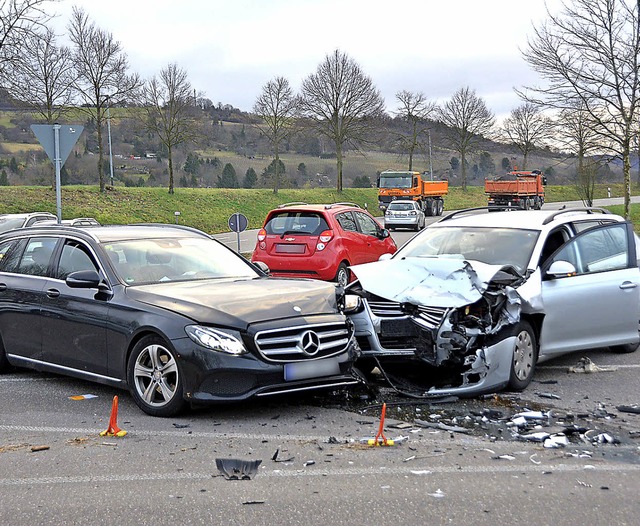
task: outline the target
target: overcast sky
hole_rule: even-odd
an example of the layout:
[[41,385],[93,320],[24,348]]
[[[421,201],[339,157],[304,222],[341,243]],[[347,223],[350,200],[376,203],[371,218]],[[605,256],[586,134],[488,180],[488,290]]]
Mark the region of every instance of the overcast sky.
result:
[[514,87],[536,84],[539,80],[520,56],[534,27],[546,19],[546,6],[554,13],[561,7],[561,0],[183,0],[63,0],[51,7],[59,16],[54,23],[58,33],[65,33],[73,6],[81,7],[100,28],[109,32],[122,44],[132,69],[147,79],[174,62],[187,71],[191,85],[215,103],[231,104],[244,111],[250,111],[264,84],[277,76],[285,76],[296,91],[306,76],[313,73],[327,54],[338,48],[356,61],[381,92],[390,111],[398,107],[394,95],[401,90],[422,92],[429,98],[440,102],[446,100],[460,87],[470,86],[500,118],[522,103],[513,91]]

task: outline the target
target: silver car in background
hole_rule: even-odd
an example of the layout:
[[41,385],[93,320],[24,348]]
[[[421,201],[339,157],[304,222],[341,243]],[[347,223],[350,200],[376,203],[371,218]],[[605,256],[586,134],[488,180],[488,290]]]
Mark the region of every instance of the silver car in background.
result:
[[385,212],[384,219],[384,227],[389,230],[393,230],[397,228],[408,228],[416,231],[425,227],[425,215],[417,202],[410,200],[396,200],[390,202]]
[[560,354],[584,349],[608,347],[617,352],[634,352],[640,343],[640,272],[635,235],[631,223],[602,209],[568,209],[560,211],[462,211],[450,214],[413,238],[388,260],[350,267],[358,280],[348,287],[347,304],[356,327],[356,336],[362,350],[362,368],[398,361],[415,361],[428,368],[430,384],[425,396],[470,396],[502,389],[522,390],[531,382],[537,362]]

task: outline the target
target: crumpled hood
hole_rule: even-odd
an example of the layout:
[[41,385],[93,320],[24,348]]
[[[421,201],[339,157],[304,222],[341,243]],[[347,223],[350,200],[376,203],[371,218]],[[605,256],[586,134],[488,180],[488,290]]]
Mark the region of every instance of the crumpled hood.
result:
[[522,278],[505,273],[503,266],[486,264],[478,261],[460,259],[431,257],[432,258],[408,258],[387,260],[353,266],[350,268],[359,280],[362,288],[368,292],[391,301],[433,307],[459,307],[472,304],[479,300],[493,280],[510,282],[512,276],[514,282]]
[[150,285],[127,287],[126,293],[128,297],[141,302],[179,313],[200,323],[208,323],[241,329],[252,323],[303,316],[338,313],[335,285],[322,281],[266,278],[226,280],[204,280],[184,282],[168,282]]

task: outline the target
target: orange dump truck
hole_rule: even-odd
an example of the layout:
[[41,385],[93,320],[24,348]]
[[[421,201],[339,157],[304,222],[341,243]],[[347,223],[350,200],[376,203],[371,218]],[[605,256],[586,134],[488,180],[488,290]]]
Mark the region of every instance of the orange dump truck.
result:
[[524,210],[533,209],[540,210],[544,202],[546,178],[539,169],[531,171],[514,171],[495,179],[485,179],[485,192],[488,197],[488,205],[497,207],[504,206],[517,206]]
[[390,202],[394,200],[410,200],[417,201],[426,215],[433,216],[441,215],[444,209],[444,203],[443,196],[448,193],[448,181],[433,181],[425,179],[427,174],[413,171],[382,171],[378,179],[378,202],[381,210],[386,210]]

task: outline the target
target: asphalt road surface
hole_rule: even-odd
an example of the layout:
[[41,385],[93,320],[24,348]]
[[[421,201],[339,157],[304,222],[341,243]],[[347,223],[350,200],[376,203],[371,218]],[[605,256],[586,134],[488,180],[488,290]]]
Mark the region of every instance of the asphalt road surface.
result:
[[[640,415],[632,411],[640,402],[640,353],[615,354],[605,349],[575,353],[540,364],[531,385],[522,393],[503,393],[472,400],[428,401],[400,396],[388,387],[289,396],[192,410],[175,419],[152,418],[139,410],[127,392],[64,377],[22,370],[0,376],[0,523],[5,525],[132,524],[264,524],[301,525],[324,524],[436,524],[636,524],[640,511]],[[261,462],[249,480],[227,480],[216,467],[216,459]],[[389,404],[383,434],[397,442],[392,446],[369,446],[361,442],[378,433],[382,402]],[[108,427],[114,395],[119,395],[118,426],[128,433],[123,437],[99,436]],[[522,437],[530,433],[565,434],[567,444],[554,448]],[[544,416],[527,424],[526,432],[514,426],[512,417],[530,409]],[[596,373],[569,373],[585,356],[594,362]],[[76,395],[92,395],[79,400],[69,398]]]

